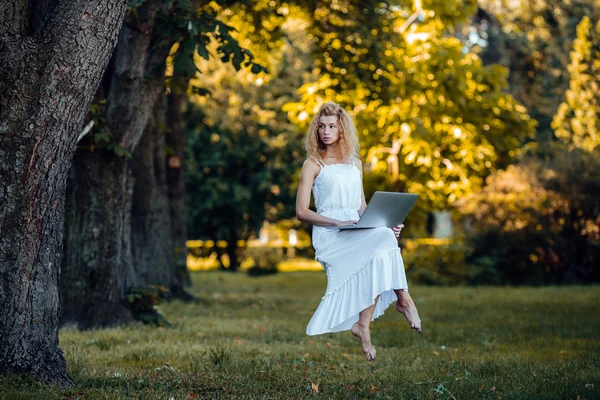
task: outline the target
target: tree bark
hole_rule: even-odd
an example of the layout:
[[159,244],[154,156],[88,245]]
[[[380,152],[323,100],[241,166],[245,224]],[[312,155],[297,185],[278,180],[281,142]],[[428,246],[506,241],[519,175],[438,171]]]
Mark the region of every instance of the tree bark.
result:
[[0,156],[0,304],[3,313],[0,322],[0,377],[14,372],[29,374],[44,382],[65,386],[72,384],[62,352],[58,346],[59,287],[64,209],[65,185],[75,146],[84,118],[115,44],[126,7],[126,0],[88,1],[73,2],[64,0],[35,2],[15,1],[1,2],[0,10],[3,20],[0,27]]
[[230,239],[227,245],[227,252],[230,262],[229,270],[233,272],[238,271],[239,268],[238,255],[237,237],[234,235],[230,235]]
[[132,209],[132,249],[139,286],[161,285],[169,289],[168,298],[175,294],[182,293],[183,289],[175,265],[173,242],[171,234],[171,221],[167,189],[166,168],[164,161],[165,153],[165,114],[166,108],[165,97],[161,95],[155,105],[154,112],[138,145],[133,157],[133,167],[135,182]]
[[167,120],[170,130],[166,137],[166,142],[168,149],[166,160],[167,166],[167,179],[173,242],[174,242],[176,264],[177,270],[183,284],[187,286],[191,286],[191,278],[187,266],[187,231],[186,227],[187,219],[187,213],[185,203],[185,150],[186,142],[182,124],[182,115],[185,98],[184,94],[171,93],[168,97],[168,107]]
[[[80,329],[119,325],[131,320],[133,316],[124,310],[124,296],[138,284],[131,247],[131,198],[134,184],[130,160],[106,149],[97,154],[81,150],[69,179],[70,192],[77,195],[67,197],[67,207],[72,218],[67,219],[66,230],[65,272],[63,282],[64,323],[75,323]],[[104,90],[107,102],[107,124],[112,134],[112,141],[133,154],[143,133],[157,98],[163,89],[165,62],[170,46],[167,42],[157,46],[153,41],[153,30],[158,12],[163,2],[148,2],[137,8],[137,12],[126,17],[112,61],[113,66],[104,79],[108,86]],[[98,233],[82,234],[81,227],[95,228]],[[115,310],[99,317],[102,310]]]
[[61,298],[63,305],[61,324],[69,324],[81,329],[96,327],[114,326],[133,321],[133,317],[123,300],[129,289],[136,286],[137,282],[132,263],[130,233],[131,225],[130,214],[122,211],[131,209],[133,183],[128,159],[115,156],[109,152],[100,151],[93,153],[77,152],[70,172],[67,186],[65,230],[64,267],[61,289]]

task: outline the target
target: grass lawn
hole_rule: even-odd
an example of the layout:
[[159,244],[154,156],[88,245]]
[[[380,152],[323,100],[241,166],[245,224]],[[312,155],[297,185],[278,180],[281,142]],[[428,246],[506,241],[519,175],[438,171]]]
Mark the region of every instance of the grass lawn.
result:
[[358,340],[348,332],[311,337],[305,335],[305,327],[325,290],[325,273],[288,273],[251,279],[244,274],[209,272],[195,274],[193,292],[203,300],[197,304],[172,303],[160,305],[164,315],[174,325],[169,328],[156,328],[135,324],[122,328],[91,331],[60,330],[60,342],[77,387],[64,391],[45,387],[28,378],[14,376],[0,381],[0,399],[231,399],[279,399],[318,398],[364,399],[600,399],[600,291],[598,286],[576,287],[516,288],[509,287],[445,288],[410,286],[423,321],[423,334],[412,331],[401,315],[392,307],[372,324],[372,337],[378,352],[374,363],[364,361]]

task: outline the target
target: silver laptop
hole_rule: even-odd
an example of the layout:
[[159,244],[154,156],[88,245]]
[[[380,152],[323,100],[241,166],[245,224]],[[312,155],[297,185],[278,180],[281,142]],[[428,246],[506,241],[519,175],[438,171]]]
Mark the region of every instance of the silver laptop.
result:
[[403,223],[409,212],[418,198],[418,194],[391,192],[376,191],[368,203],[367,208],[356,224],[344,226],[336,227],[338,229],[364,229],[380,227],[387,227],[392,228]]

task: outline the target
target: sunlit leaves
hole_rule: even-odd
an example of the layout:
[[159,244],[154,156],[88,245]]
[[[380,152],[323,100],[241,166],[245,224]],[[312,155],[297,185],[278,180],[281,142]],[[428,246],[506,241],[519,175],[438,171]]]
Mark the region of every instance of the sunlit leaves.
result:
[[551,126],[555,129],[555,134],[572,148],[580,148],[586,151],[591,152],[600,145],[600,20],[594,26],[586,15],[577,27],[577,37],[574,42],[571,54],[571,63],[568,68],[571,75],[570,87],[565,94],[565,100],[560,106]]
[[[454,16],[456,22],[465,16],[456,14],[456,10],[470,10],[474,5],[436,4],[422,12],[428,17],[406,28],[404,41],[396,35],[395,40],[386,41],[385,26],[397,26],[415,12],[409,5],[402,9],[397,7],[385,17],[367,21],[351,35],[330,25],[328,36],[321,40],[326,71],[317,80],[300,88],[302,101],[285,105],[292,120],[304,130],[321,102],[328,100],[340,102],[354,115],[363,149],[361,153],[371,180],[376,175],[387,175],[382,188],[419,192],[431,207],[441,208],[480,187],[484,179],[494,167],[506,165],[517,153],[518,149],[533,133],[534,124],[521,106],[505,93],[507,70],[497,65],[484,66],[475,54],[465,53],[460,39],[443,35],[447,27],[440,27],[439,15]],[[343,75],[334,68],[347,65],[332,55],[337,49],[332,45],[336,39],[345,40],[356,53],[365,55]],[[377,40],[371,40],[372,31],[377,31]]]
[[593,21],[597,21],[600,16],[600,9],[596,0],[566,1],[532,0],[519,0],[507,2],[499,2],[495,0],[479,0],[480,9],[473,25],[479,34],[485,36],[490,45],[483,49],[473,48],[485,59],[500,63],[510,68],[510,93],[527,107],[532,118],[538,121],[537,136],[542,151],[546,153],[546,143],[554,137],[551,122],[569,84],[569,76],[567,67],[573,39],[576,35],[575,28],[582,18],[587,15]]
[[[212,56],[218,57],[223,63],[231,63],[236,70],[249,67],[253,73],[268,72],[265,67],[255,62],[253,54],[235,39],[235,29],[218,18],[215,14],[219,8],[215,1],[200,9],[195,2],[179,1],[163,9],[159,16],[156,29],[159,33],[155,41],[157,44],[165,42],[177,44],[171,48],[170,58],[173,63],[170,69],[169,75],[176,75],[179,79],[167,82],[173,85],[181,83],[184,87],[177,87],[176,90],[183,91],[187,89],[187,82],[196,75],[197,70],[194,58],[196,54],[207,61]],[[212,54],[209,48],[211,41],[215,43]]]

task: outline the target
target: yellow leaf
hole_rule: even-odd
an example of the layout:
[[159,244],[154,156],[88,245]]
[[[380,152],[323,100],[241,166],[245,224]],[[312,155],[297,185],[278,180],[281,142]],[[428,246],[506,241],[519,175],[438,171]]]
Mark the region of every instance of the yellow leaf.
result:
[[406,164],[411,164],[412,162],[415,158],[417,154],[417,151],[412,151],[406,156],[405,160],[404,160]]

